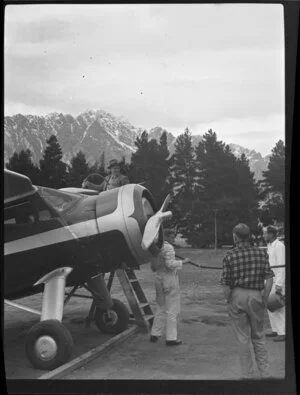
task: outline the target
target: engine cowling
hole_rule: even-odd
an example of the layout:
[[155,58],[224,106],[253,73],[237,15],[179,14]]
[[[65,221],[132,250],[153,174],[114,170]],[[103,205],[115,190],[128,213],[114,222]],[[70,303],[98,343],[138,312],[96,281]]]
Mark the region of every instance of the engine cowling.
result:
[[110,190],[102,193],[97,197],[96,210],[97,222],[100,238],[107,240],[107,243],[114,242],[116,249],[120,248],[120,253],[124,253],[124,260],[130,265],[136,268],[141,264],[149,262],[152,258],[158,254],[163,244],[163,234],[161,228],[156,241],[147,251],[143,249],[141,244],[145,227],[150,217],[154,215],[157,210],[153,197],[149,191],[140,185],[134,184],[129,184],[122,187]]

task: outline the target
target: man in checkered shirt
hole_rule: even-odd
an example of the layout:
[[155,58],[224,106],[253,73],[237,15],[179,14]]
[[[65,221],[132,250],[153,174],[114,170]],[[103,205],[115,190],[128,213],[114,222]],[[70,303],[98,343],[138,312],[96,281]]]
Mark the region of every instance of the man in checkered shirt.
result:
[[223,261],[223,270],[220,279],[220,283],[223,287],[225,298],[228,304],[228,313],[231,320],[232,326],[239,343],[239,356],[242,373],[242,378],[253,378],[254,369],[250,347],[252,342],[256,361],[261,378],[266,378],[270,377],[269,371],[268,354],[265,346],[264,323],[264,318],[266,307],[266,303],[272,287],[274,273],[270,268],[268,256],[266,251],[250,245],[250,230],[248,226],[244,224],[239,224],[233,230],[233,236],[235,247],[226,254]]

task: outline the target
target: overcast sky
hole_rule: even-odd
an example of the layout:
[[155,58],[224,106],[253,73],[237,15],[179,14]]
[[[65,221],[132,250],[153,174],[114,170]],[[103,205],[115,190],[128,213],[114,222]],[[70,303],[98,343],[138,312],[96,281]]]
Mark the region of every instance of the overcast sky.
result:
[[116,116],[123,116],[134,125],[148,130],[159,125],[178,136],[188,126],[193,134],[203,134],[211,127],[225,143],[235,143],[268,154],[277,141],[284,138],[284,37],[283,6],[276,4],[239,4],[207,5],[203,4],[127,5],[74,5],[53,4],[49,5],[10,5],[6,7],[5,20],[5,115],[19,114],[45,114],[55,111],[77,115],[89,109],[102,109]]

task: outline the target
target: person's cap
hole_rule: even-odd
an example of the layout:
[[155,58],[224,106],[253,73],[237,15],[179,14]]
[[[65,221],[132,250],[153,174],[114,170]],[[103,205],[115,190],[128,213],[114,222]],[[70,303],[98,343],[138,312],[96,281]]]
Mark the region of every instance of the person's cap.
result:
[[233,233],[236,234],[237,237],[243,240],[245,240],[249,238],[250,234],[250,230],[248,226],[245,224],[241,223],[237,225],[236,225],[233,230]]
[[112,167],[116,166],[120,167],[120,166],[119,162],[115,159],[113,159],[109,161],[108,169],[110,169]]

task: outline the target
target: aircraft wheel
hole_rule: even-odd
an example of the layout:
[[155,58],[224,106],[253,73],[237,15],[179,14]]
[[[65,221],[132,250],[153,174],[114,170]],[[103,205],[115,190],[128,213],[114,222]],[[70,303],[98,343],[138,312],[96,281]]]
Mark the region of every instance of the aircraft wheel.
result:
[[72,352],[73,346],[73,340],[69,331],[62,323],[57,320],[46,320],[38,323],[32,327],[26,335],[25,344],[25,350],[29,360],[34,367],[44,370],[52,370],[66,362],[69,358]]
[[113,306],[108,310],[103,310],[96,308],[94,317],[95,323],[98,329],[105,333],[117,334],[127,329],[129,322],[130,315],[128,310],[126,306],[120,301],[116,299],[112,299],[113,301]]

